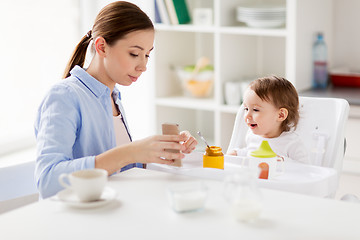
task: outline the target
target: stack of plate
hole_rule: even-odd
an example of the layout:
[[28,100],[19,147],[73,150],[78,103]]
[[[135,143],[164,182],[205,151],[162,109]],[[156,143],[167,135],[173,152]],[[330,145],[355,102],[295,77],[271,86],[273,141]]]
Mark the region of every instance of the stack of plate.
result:
[[236,16],[238,21],[246,23],[249,27],[262,28],[273,28],[280,27],[284,25],[286,20],[286,7],[282,5],[264,5],[266,4],[257,5],[251,4],[253,5],[245,5],[237,7],[237,12]]

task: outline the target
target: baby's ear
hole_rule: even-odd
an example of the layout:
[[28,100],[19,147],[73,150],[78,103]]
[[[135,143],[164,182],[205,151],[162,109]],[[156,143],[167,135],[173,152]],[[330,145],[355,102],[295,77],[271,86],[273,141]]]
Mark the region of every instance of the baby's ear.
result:
[[288,114],[288,110],[285,108],[280,108],[279,111],[278,119],[279,121],[283,121],[287,118]]

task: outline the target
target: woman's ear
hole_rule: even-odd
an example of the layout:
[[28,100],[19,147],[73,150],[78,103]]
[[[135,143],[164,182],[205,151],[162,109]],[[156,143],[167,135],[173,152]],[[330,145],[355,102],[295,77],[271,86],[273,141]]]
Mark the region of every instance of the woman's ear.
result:
[[106,42],[104,38],[102,37],[97,37],[94,42],[95,50],[98,55],[102,57],[105,57],[106,55],[105,49],[106,47]]
[[288,114],[288,110],[285,108],[280,108],[279,111],[278,120],[282,122],[283,121],[287,118]]

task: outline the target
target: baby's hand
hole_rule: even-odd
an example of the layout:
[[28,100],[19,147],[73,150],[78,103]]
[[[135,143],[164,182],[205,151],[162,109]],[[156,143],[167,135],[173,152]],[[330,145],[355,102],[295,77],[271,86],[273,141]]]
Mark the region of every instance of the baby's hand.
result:
[[226,154],[231,155],[237,156],[237,152],[235,150],[231,150],[233,151],[230,151]]

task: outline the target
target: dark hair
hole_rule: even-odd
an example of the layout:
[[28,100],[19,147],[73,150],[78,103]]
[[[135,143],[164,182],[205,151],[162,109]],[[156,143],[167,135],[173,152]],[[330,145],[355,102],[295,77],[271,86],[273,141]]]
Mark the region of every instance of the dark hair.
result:
[[269,76],[267,77],[259,78],[250,83],[249,87],[264,101],[271,102],[275,107],[279,108],[286,108],[288,111],[288,115],[286,119],[282,122],[281,127],[282,131],[289,131],[292,127],[296,128],[299,120],[299,101],[298,94],[295,88],[290,81],[284,78],[275,76]]
[[94,24],[92,28],[80,41],[76,47],[66,67],[64,74],[64,78],[68,77],[72,68],[76,65],[83,67],[85,60],[87,48],[92,39],[95,39],[100,36],[104,38],[107,44],[111,46],[118,40],[124,38],[126,34],[139,30],[154,29],[153,23],[147,15],[137,6],[131,3],[123,1],[118,1],[109,4],[102,9],[97,16]]

